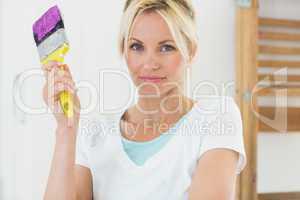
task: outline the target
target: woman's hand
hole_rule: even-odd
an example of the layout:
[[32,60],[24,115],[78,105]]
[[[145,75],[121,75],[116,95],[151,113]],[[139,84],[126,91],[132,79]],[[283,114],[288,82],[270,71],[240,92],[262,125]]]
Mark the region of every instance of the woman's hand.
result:
[[[78,97],[76,93],[75,84],[73,80],[68,66],[66,65],[62,65],[56,62],[50,62],[42,66],[46,78],[46,82],[43,89],[43,98],[48,107],[50,108],[57,122],[57,128],[60,129],[73,128],[77,129],[78,128],[80,113],[80,102]],[[62,91],[66,91],[70,93],[72,98],[73,106],[73,113],[74,113],[73,117],[68,118],[64,114],[59,101],[59,95]],[[62,66],[64,67],[62,71]]]

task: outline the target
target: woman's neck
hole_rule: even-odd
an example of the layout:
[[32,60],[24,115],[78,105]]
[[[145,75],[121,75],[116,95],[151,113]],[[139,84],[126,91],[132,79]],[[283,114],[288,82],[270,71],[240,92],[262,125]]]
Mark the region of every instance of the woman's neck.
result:
[[137,124],[145,124],[149,126],[158,124],[162,124],[164,123],[168,124],[169,122],[174,120],[173,118],[179,118],[186,113],[193,107],[194,101],[190,99],[179,93],[175,94],[173,93],[169,93],[163,97],[139,98],[139,99],[136,105],[134,105],[130,113],[130,110],[128,114],[128,121]]
[[[156,137],[162,133],[166,131],[175,123],[185,114],[190,111],[196,102],[188,98],[183,95],[170,95],[164,98],[167,100],[157,99],[139,99],[138,103],[127,110],[122,117],[121,122],[123,131],[123,136],[127,138],[134,138],[141,141],[146,141]],[[152,133],[150,134],[145,134],[146,133]]]

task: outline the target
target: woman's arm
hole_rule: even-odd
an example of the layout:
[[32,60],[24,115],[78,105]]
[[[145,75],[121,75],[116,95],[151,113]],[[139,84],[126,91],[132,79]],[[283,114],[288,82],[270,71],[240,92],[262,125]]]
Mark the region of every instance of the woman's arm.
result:
[[233,200],[235,195],[235,191],[236,173],[238,158],[238,153],[232,150],[228,149],[219,148],[210,150],[203,154],[199,160],[193,178],[191,186],[189,190],[189,200]]
[[55,147],[50,173],[48,180],[47,186],[44,197],[44,200],[92,200],[92,183],[91,174],[88,168],[75,165],[75,157],[76,131],[72,129],[65,130],[57,129],[56,134],[56,142]]
[[[91,175],[88,169],[86,168],[75,165],[76,144],[80,113],[80,101],[75,91],[75,84],[68,66],[66,65],[60,65],[55,62],[50,62],[42,67],[46,78],[46,83],[43,90],[43,98],[48,107],[50,108],[57,122],[56,137],[53,159],[52,158],[51,168],[46,189],[44,196],[44,200],[91,200],[92,198]],[[59,96],[61,91],[66,91],[70,92],[74,105],[74,116],[68,119],[63,113],[59,101]]]

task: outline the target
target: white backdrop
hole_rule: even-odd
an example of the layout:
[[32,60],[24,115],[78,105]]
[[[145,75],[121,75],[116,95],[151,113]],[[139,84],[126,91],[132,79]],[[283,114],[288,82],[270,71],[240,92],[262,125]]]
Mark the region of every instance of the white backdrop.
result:
[[[117,52],[117,35],[123,2],[119,0],[105,1],[90,1],[86,4],[81,1],[60,1],[48,0],[43,2],[36,0],[19,1],[15,0],[2,0],[2,18],[0,30],[2,54],[0,79],[1,83],[0,125],[0,182],[5,183],[0,190],[0,199],[11,200],[41,200],[49,171],[54,142],[55,123],[51,114],[41,114],[37,115],[25,114],[17,110],[13,102],[13,85],[15,77],[22,72],[30,70],[39,70],[38,54],[33,40],[31,27],[34,20],[48,8],[57,3],[60,7],[63,13],[68,38],[71,44],[71,49],[66,59],[71,68],[75,80],[82,83],[87,81],[98,89],[98,99],[106,97],[100,101],[105,105],[106,109],[119,108],[128,100],[130,92],[129,88],[130,84],[125,80],[115,76],[105,78],[105,90],[100,92],[99,79],[100,69],[107,68],[126,71],[126,66],[119,60]],[[199,57],[193,68],[191,88],[201,81],[207,80],[221,87],[222,84],[234,81],[235,47],[235,5],[234,0],[197,0],[195,3],[198,9],[199,21],[200,49]],[[28,107],[40,108],[45,106],[42,100],[41,94],[44,78],[36,75],[26,80],[22,86],[22,96]],[[80,90],[79,94],[83,105],[87,105],[90,99],[86,90]],[[99,99],[98,104],[92,113],[96,115],[99,111]],[[271,185],[267,182],[263,182],[264,189]],[[227,94],[232,95],[234,90],[232,87]],[[210,93],[204,87],[201,91]]]

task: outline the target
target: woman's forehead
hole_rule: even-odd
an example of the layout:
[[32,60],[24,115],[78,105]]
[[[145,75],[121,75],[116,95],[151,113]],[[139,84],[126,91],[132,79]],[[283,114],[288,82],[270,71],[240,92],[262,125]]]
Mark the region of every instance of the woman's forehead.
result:
[[169,40],[173,40],[173,38],[168,25],[164,19],[159,13],[155,12],[144,12],[137,16],[134,23],[132,28],[132,32],[130,36],[139,40],[153,40],[158,41]]

